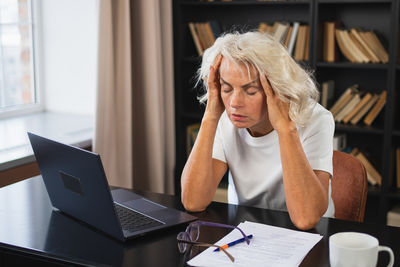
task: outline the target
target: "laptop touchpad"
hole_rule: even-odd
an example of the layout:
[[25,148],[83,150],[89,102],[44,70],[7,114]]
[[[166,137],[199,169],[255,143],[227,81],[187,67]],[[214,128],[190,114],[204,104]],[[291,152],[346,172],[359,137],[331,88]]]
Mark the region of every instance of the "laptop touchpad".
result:
[[124,205],[137,211],[142,212],[146,212],[146,213],[158,210],[165,209],[166,207],[159,204],[153,202],[149,200],[142,198],[143,199],[138,199],[125,202],[121,203]]

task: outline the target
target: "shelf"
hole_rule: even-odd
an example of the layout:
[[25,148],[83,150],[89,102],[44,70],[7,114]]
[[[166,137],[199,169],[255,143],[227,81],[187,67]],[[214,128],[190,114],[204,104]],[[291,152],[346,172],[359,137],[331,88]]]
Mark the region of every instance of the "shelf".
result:
[[361,63],[341,62],[330,63],[326,62],[317,62],[316,65],[316,67],[321,68],[340,68],[359,69],[380,69],[385,70],[389,68],[388,64],[381,64]]
[[335,130],[346,132],[356,133],[369,134],[384,134],[384,130],[382,129],[375,128],[371,126],[359,125],[350,125],[338,123],[336,123],[335,126]]
[[[351,85],[358,84],[361,91],[377,93],[387,90],[389,97],[394,98],[389,100],[372,126],[367,126],[361,121],[356,125],[341,123],[335,123],[335,132],[346,134],[348,147],[359,147],[367,150],[380,170],[384,187],[368,186],[368,199],[372,198],[376,205],[370,206],[369,214],[372,221],[381,223],[385,223],[387,203],[381,199],[393,198],[393,202],[400,202],[400,190],[391,190],[390,186],[395,178],[390,175],[396,171],[390,162],[391,156],[387,150],[391,150],[393,144],[399,147],[400,131],[397,122],[397,107],[399,100],[400,80],[400,61],[395,61],[400,55],[397,50],[400,27],[393,25],[400,21],[400,0],[296,0],[280,1],[234,0],[227,2],[220,0],[215,0],[211,2],[207,0],[174,0],[174,40],[174,46],[176,109],[177,128],[176,135],[177,174],[175,183],[176,192],[180,192],[180,174],[186,161],[186,137],[184,129],[190,124],[201,121],[204,108],[198,108],[195,95],[189,88],[193,85],[189,82],[196,75],[196,71],[201,62],[201,57],[197,55],[193,39],[187,27],[188,21],[206,21],[217,20],[223,30],[228,30],[233,26],[238,27],[255,28],[261,21],[271,23],[277,21],[299,21],[310,25],[309,45],[309,62],[298,62],[301,67],[312,73],[318,83],[330,80],[335,82],[334,97],[338,97]],[[323,21],[341,21],[346,28],[353,28],[373,29],[379,34],[388,50],[390,57],[389,63],[384,64],[364,63],[350,63],[339,50],[338,62],[330,63],[322,61],[323,45],[321,26]],[[392,128],[393,132],[384,132]]]
[[382,4],[387,3],[389,4],[393,1],[389,0],[318,0],[318,3],[323,4],[366,4],[370,3],[375,4]]
[[312,2],[309,0],[274,0],[266,1],[244,0],[234,0],[227,2],[220,1],[208,2],[202,1],[196,0],[198,1],[186,1],[182,2],[183,7],[184,6],[196,6],[200,5],[205,6],[205,5],[212,6],[221,6],[246,5],[246,6],[253,5],[278,5],[276,4],[285,5],[300,5],[309,4]]

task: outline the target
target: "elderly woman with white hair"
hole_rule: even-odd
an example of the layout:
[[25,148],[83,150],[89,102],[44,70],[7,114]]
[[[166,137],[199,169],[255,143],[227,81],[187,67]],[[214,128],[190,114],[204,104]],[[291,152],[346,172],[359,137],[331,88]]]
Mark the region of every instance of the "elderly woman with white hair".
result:
[[296,63],[280,43],[267,34],[255,32],[227,33],[217,39],[212,47],[206,50],[203,56],[202,65],[198,72],[199,82],[203,82],[206,92],[199,100],[207,103],[197,138],[183,171],[181,181],[183,206],[190,211],[202,211],[209,205],[224,174],[229,167],[228,203],[280,210],[287,210],[294,225],[300,229],[309,229],[314,227],[323,215],[333,217],[334,209],[331,193],[330,180],[332,176],[332,166],[334,122],[332,114],[317,103],[319,94],[311,75]]

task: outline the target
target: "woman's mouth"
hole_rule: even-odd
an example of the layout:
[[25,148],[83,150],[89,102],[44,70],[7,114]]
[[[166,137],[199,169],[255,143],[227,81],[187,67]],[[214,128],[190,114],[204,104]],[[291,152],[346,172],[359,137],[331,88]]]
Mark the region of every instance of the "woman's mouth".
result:
[[231,116],[232,120],[237,121],[241,121],[245,119],[247,117],[242,115],[236,114],[231,114]]

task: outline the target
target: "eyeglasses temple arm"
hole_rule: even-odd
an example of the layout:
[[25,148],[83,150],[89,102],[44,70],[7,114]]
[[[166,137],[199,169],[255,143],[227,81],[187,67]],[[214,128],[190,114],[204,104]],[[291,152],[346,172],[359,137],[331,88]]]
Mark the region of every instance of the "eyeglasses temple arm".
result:
[[225,224],[213,223],[214,222],[197,221],[196,223],[200,224],[198,225],[213,226],[220,227],[231,228],[239,230],[245,239],[247,244],[251,243],[250,242],[249,238],[246,235],[239,227]]

